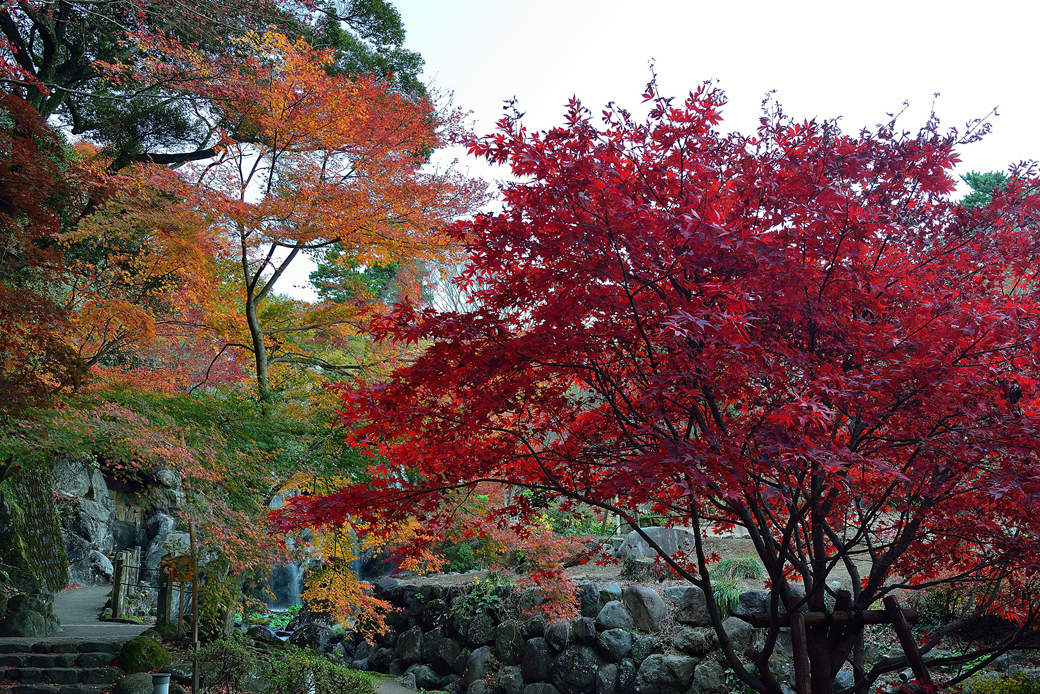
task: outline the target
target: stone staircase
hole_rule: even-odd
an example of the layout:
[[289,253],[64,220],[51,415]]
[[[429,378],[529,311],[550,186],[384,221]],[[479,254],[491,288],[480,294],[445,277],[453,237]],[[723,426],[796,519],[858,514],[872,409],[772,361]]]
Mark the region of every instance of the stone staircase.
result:
[[122,647],[122,641],[56,640],[33,642],[23,639],[13,640],[0,640],[0,692],[15,694],[97,694],[112,685],[124,673],[112,664]]

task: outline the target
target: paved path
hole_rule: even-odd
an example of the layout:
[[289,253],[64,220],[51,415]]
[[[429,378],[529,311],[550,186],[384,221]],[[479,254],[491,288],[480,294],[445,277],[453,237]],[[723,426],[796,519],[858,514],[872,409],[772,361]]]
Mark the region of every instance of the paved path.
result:
[[57,636],[62,637],[95,638],[103,640],[119,638],[128,639],[138,635],[148,628],[148,625],[128,624],[98,621],[98,617],[108,599],[111,588],[102,586],[71,589],[57,595],[54,600],[53,611],[60,621],[63,629]]

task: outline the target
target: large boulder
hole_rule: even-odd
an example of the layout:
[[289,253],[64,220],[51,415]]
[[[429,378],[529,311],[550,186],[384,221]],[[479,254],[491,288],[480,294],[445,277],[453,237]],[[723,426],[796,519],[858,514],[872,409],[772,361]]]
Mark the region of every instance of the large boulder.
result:
[[575,620],[573,626],[573,632],[575,640],[579,643],[586,645],[595,645],[598,635],[598,630],[596,626],[595,621],[592,617],[583,616]]
[[523,694],[561,694],[557,688],[551,684],[542,682],[529,684],[523,689]]
[[622,602],[631,614],[635,627],[643,631],[652,632],[660,631],[668,615],[668,611],[661,596],[653,589],[637,585],[628,587],[624,590]]
[[640,666],[635,680],[634,691],[638,694],[681,694],[689,688],[693,680],[698,660],[689,656],[653,654],[646,658]]
[[271,643],[279,640],[273,629],[265,625],[257,625],[259,624],[249,626],[246,632],[246,636],[260,642]]
[[0,571],[7,576],[6,581],[17,593],[30,594],[36,594],[42,591],[43,588],[39,580],[27,571],[7,564],[0,564]]
[[596,627],[602,630],[617,629],[630,629],[634,628],[635,624],[631,613],[625,605],[620,601],[615,600],[607,603],[600,611],[596,618]]
[[573,630],[570,621],[560,619],[552,621],[545,629],[545,639],[549,646],[555,651],[562,651],[570,644],[573,638]]
[[703,591],[696,587],[686,587],[684,591],[677,596],[675,618],[678,622],[692,626],[699,627],[712,625]]
[[488,674],[491,664],[492,655],[489,647],[485,646],[475,650],[468,659],[462,676],[462,680],[466,687],[468,687],[479,680],[483,680]]
[[145,524],[145,528],[150,541],[158,538],[161,543],[176,529],[176,520],[167,514],[159,512],[149,517]]
[[129,674],[149,672],[170,664],[172,660],[170,653],[157,640],[143,636],[139,636],[129,640],[123,645],[118,658],[119,666]]
[[[60,505],[59,518],[67,545],[76,543],[73,538],[77,538],[90,547],[80,554],[82,555],[94,550],[109,555],[114,549],[113,527],[115,510],[107,484],[102,473],[83,460],[63,458],[57,461],[52,472],[52,489],[68,500]],[[70,561],[76,560],[70,556]]]
[[618,665],[618,690],[623,694],[632,694],[638,670],[638,665],[630,658],[624,658]]
[[303,648],[309,648],[319,654],[326,654],[332,652],[337,637],[334,631],[329,627],[319,624],[308,624],[293,632],[289,638],[289,643],[295,646]]
[[451,639],[442,637],[433,641],[427,651],[424,638],[424,649],[427,654],[426,660],[439,672],[443,674],[448,674],[452,671],[454,663],[461,653],[461,649],[458,643]]
[[112,524],[112,532],[113,552],[119,552],[137,546],[138,535],[139,531],[135,524],[127,521],[119,520],[114,520]]
[[53,620],[49,620],[42,614],[36,611],[26,610],[11,613],[8,617],[0,621],[0,637],[35,638],[50,636],[58,632]]
[[52,488],[62,494],[74,497],[86,497],[91,490],[92,473],[96,471],[82,460],[69,458],[60,458],[54,464],[52,471]]
[[420,665],[411,670],[411,674],[414,676],[416,686],[421,690],[425,690],[429,691],[438,689],[440,684],[441,678],[439,674],[432,668],[426,665]]
[[478,647],[490,644],[495,640],[495,622],[492,616],[486,612],[479,612],[470,622],[466,631],[466,639],[468,644],[472,647]]
[[395,648],[395,652],[398,658],[402,659],[409,665],[417,663],[421,660],[423,633],[421,627],[415,626],[399,635]]
[[525,684],[519,667],[508,666],[500,669],[496,681],[497,687],[497,691],[503,694],[522,694]]
[[633,642],[632,634],[623,629],[610,629],[599,634],[598,641],[599,649],[605,660],[612,662],[617,662],[628,655],[631,651]]
[[524,644],[519,623],[515,620],[507,620],[497,625],[495,633],[495,648],[501,661],[507,665],[520,665]]
[[725,675],[725,671],[722,665],[713,661],[707,661],[698,665],[695,670],[693,687],[691,687],[690,694],[721,694],[727,689]]
[[687,654],[700,656],[712,650],[714,642],[714,632],[710,629],[702,628],[698,629],[679,625],[672,632],[672,642],[676,649]]
[[572,646],[555,659],[551,668],[551,679],[554,686],[562,692],[567,692],[572,694],[592,692],[595,686],[597,672],[599,668],[599,661],[594,650],[587,646]]
[[616,664],[610,663],[599,670],[596,676],[596,694],[618,694],[619,673],[619,669]]
[[112,525],[114,521],[114,508],[106,490],[102,501],[97,501],[81,498],[61,506],[62,512],[60,516],[63,529],[84,539],[95,549],[107,554],[113,551],[113,545]]
[[756,613],[768,613],[770,610],[770,591],[760,590],[742,592],[739,596],[738,602],[733,611],[733,615],[740,615],[744,616]]
[[34,611],[44,615],[51,613],[51,605],[53,601],[53,596],[48,593],[36,593],[34,594],[16,594],[10,597],[7,602],[7,607],[11,612],[30,611]]
[[546,624],[546,619],[544,615],[540,613],[532,616],[524,621],[521,627],[521,634],[525,641],[531,638],[544,636]]
[[[105,554],[95,549],[90,549],[80,559],[72,560],[68,568],[69,582],[85,586],[103,586],[111,583],[113,577],[114,567],[112,563]],[[67,541],[73,538],[67,537]]]
[[578,588],[577,596],[580,602],[580,612],[581,616],[586,617],[595,618],[598,614],[602,606],[599,587],[595,584],[584,584]]
[[550,669],[552,662],[552,655],[551,650],[545,639],[541,637],[535,637],[527,641],[524,646],[521,661],[521,669],[524,680],[529,683],[548,681],[550,674]]
[[[682,552],[692,557],[696,550],[695,537],[694,532],[688,529],[676,527],[672,528],[654,527],[641,530],[669,556],[673,556],[678,552]],[[637,531],[633,531],[627,535],[617,552],[618,558],[629,557],[636,559],[654,559],[658,554]]]
[[644,635],[634,639],[631,653],[631,657],[637,665],[641,665],[644,660],[651,654],[658,653],[662,650],[662,645],[656,636],[650,635]]
[[612,583],[602,587],[600,590],[600,602],[604,605],[609,602],[614,601],[620,601],[623,593],[621,586],[617,583]]
[[127,675],[116,682],[112,689],[113,694],[152,694],[153,690],[152,675],[148,672],[140,672]]
[[730,617],[723,621],[722,626],[727,636],[734,651],[738,653],[742,653],[751,646],[754,635],[754,629],[748,623],[737,617]]

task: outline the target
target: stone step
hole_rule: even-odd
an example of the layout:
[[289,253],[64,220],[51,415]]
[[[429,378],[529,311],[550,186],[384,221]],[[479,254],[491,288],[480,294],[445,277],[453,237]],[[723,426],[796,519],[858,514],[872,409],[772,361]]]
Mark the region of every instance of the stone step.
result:
[[0,692],[15,694],[98,694],[107,689],[124,674],[112,665],[122,647],[122,641],[77,641],[5,642],[0,639]]
[[88,641],[40,642],[29,644],[22,642],[13,642],[0,639],[0,654],[30,653],[43,654],[54,653],[58,654],[65,653],[104,653],[117,654],[121,650],[123,642],[117,641]]
[[100,685],[110,685],[123,675],[122,671],[116,668],[46,668],[17,667],[13,668],[0,668],[0,680],[7,680],[24,684],[40,684],[69,685],[73,684]]
[[88,653],[62,653],[54,654],[16,653],[0,654],[0,667],[66,668],[70,667],[93,668],[111,666],[117,656],[113,653],[86,652]]
[[103,687],[78,684],[76,685],[57,686],[53,685],[14,685],[8,690],[13,694],[100,694],[104,689]]

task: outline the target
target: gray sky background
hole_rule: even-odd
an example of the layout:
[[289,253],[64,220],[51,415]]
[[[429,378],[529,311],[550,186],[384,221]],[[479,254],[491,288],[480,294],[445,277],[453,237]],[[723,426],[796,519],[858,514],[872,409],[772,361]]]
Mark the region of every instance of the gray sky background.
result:
[[[763,97],[772,89],[786,114],[797,119],[841,117],[842,128],[849,132],[887,120],[886,115],[910,106],[899,120],[905,129],[916,132],[934,105],[943,127],[958,127],[997,108],[999,116],[991,118],[993,132],[982,142],[964,148],[958,172],[1003,170],[1015,161],[1040,158],[1040,97],[1037,74],[1040,9],[1025,1],[992,0],[988,3],[874,0],[859,2],[812,0],[706,2],[670,0],[394,0],[407,30],[406,46],[426,59],[424,76],[436,89],[454,92],[454,104],[472,112],[475,132],[488,135],[502,112],[503,101],[515,96],[529,129],[544,129],[561,123],[565,103],[574,94],[595,114],[610,100],[636,111],[653,61],[662,93],[681,97],[704,80],[716,79],[729,98],[721,129],[748,132],[756,127]],[[506,175],[464,159],[461,167],[486,178]],[[290,280],[297,286],[306,278],[305,270]]]
[[908,100],[910,108],[901,119],[907,129],[916,130],[930,112],[936,91],[935,107],[943,125],[959,127],[999,106],[992,136],[963,152],[965,170],[1005,169],[1012,161],[1040,157],[1040,92],[1037,88],[1039,11],[1033,3],[998,0],[980,3],[873,0],[869,2],[813,1],[809,0],[714,2],[590,0],[395,0],[408,33],[406,45],[426,58],[425,76],[441,89],[454,90],[456,104],[474,112],[478,133],[490,132],[501,113],[502,101],[516,95],[531,127],[544,128],[561,123],[565,100],[576,94],[595,114],[610,100],[636,108],[653,60],[662,92],[681,97],[704,80],[717,79],[729,98],[723,129],[749,131],[755,127],[764,95],[772,89],[787,114],[799,118],[840,116],[848,131],[878,123]]

